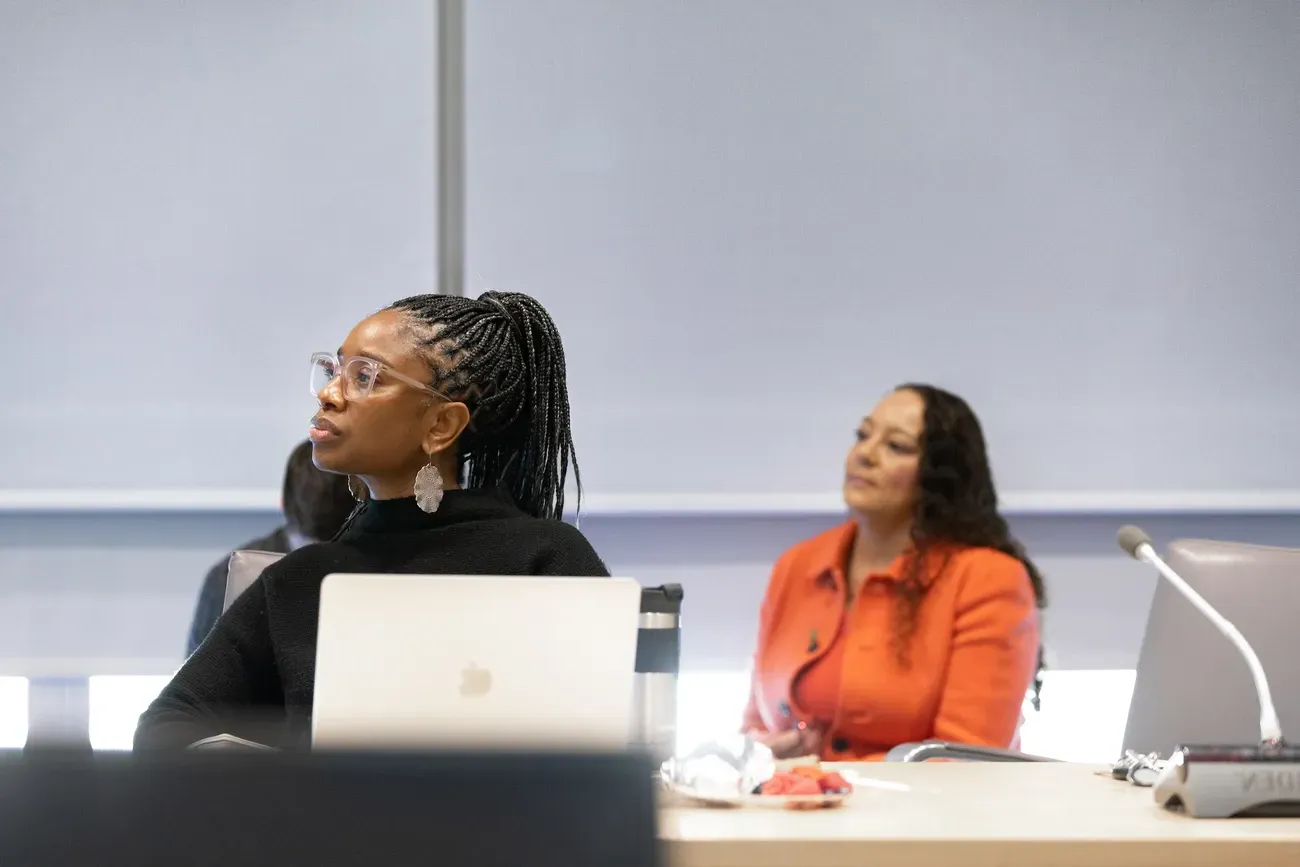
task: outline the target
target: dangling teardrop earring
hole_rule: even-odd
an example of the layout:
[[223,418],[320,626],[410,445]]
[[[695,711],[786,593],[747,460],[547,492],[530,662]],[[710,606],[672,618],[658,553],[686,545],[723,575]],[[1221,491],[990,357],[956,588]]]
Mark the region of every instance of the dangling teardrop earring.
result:
[[414,492],[417,505],[423,512],[432,513],[438,510],[444,494],[444,480],[439,470],[433,464],[433,454],[429,454],[429,462],[419,470],[415,479]]

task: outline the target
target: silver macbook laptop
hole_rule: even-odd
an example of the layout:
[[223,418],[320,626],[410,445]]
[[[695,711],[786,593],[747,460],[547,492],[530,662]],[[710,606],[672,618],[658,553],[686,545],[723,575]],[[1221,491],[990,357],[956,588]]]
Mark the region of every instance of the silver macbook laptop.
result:
[[401,749],[478,747],[610,749],[626,747],[630,733],[641,586],[632,579],[336,574],[325,577],[321,591],[312,728],[312,748],[370,748]]

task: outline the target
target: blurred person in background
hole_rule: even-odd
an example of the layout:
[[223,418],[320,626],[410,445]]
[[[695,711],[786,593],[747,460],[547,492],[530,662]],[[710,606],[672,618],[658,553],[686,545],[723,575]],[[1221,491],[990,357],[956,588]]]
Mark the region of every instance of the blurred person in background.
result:
[[816,755],[828,761],[879,760],[896,745],[933,739],[1005,748],[1017,746],[1022,707],[1032,683],[1035,704],[1040,670],[1039,611],[1046,603],[1042,577],[1000,515],[982,429],[974,412],[961,397],[928,384],[909,384],[889,393],[858,426],[846,460],[842,493],[852,519],[792,548],[778,559],[762,604],[750,695],[742,728],[781,758]]
[[[304,441],[295,448],[288,459],[283,480],[281,504],[284,523],[270,534],[250,541],[235,549],[285,554],[307,545],[332,539],[339,531],[355,507],[357,502],[349,491],[347,477],[322,471],[313,464],[311,441]],[[230,554],[209,570],[201,588],[187,643],[187,656],[193,653],[208,635],[223,611]]]

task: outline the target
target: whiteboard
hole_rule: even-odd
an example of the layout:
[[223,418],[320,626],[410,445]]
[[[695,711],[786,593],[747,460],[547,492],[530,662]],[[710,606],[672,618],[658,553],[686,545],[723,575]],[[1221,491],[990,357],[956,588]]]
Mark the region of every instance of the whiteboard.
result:
[[0,6],[0,332],[10,374],[0,427],[0,503],[57,507],[91,504],[178,507],[274,505],[288,450],[305,436],[315,404],[308,387],[308,354],[336,348],[356,320],[402,296],[432,290],[435,272],[434,5],[426,0],[360,0],[182,3],[159,0],[5,0]]
[[1001,492],[1020,510],[1300,510],[1300,400],[1300,102],[1300,4],[1199,2],[1095,3],[713,0],[709,3],[491,0],[468,5],[468,264],[485,286],[534,292],[552,311],[566,340],[578,449],[590,503],[626,510],[836,510],[844,456],[859,418],[896,382],[929,380],[965,395],[983,419]]

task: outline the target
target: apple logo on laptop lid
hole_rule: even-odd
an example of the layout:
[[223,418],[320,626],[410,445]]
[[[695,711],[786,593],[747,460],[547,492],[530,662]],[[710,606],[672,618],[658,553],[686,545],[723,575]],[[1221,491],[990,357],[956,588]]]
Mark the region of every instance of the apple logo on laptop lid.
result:
[[461,696],[467,698],[480,698],[485,696],[491,691],[493,679],[490,669],[480,667],[471,661],[468,666],[462,670],[459,691]]

